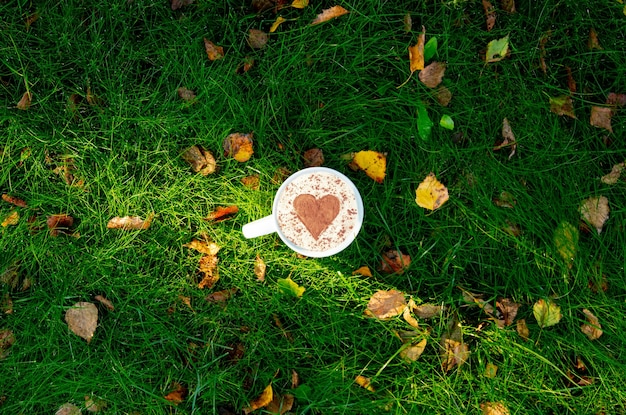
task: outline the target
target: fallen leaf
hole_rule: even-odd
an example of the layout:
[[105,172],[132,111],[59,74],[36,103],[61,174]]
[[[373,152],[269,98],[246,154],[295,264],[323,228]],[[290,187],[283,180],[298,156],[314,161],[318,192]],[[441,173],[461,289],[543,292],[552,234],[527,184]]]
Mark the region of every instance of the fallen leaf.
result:
[[418,76],[420,81],[425,85],[430,88],[434,88],[438,86],[442,81],[446,68],[446,64],[444,63],[435,61],[431,63],[420,71]]
[[339,5],[335,5],[328,9],[324,9],[310,24],[315,25],[322,23],[349,13],[349,11]]
[[19,221],[20,216],[18,211],[14,210],[12,210],[6,215],[1,224],[2,227],[5,227],[17,225]]
[[516,326],[516,330],[519,336],[525,341],[529,340],[530,332],[525,319],[521,319],[517,321]]
[[393,290],[388,291],[380,290],[373,294],[368,303],[367,309],[371,315],[381,320],[391,319],[392,318],[402,314],[407,306],[404,295],[401,291]]
[[107,404],[105,401],[99,398],[91,396],[86,396],[84,397],[85,401],[85,409],[89,412],[94,413],[99,412],[106,408]]
[[499,402],[487,402],[479,404],[484,415],[509,415],[510,413],[507,407],[503,403]]
[[276,415],[283,415],[291,410],[295,401],[295,397],[290,394],[280,395],[275,393],[271,402],[267,405],[265,409],[269,412]]
[[496,306],[502,315],[504,324],[504,326],[510,326],[513,322],[516,316],[521,305],[520,303],[517,303],[512,300],[507,298],[503,298],[496,302]]
[[567,221],[562,221],[555,231],[554,237],[555,247],[560,255],[568,265],[569,269],[572,267],[574,258],[577,250],[579,237],[579,233],[578,229]]
[[220,277],[219,276],[217,265],[218,265],[218,259],[216,255],[205,255],[200,258],[199,262],[198,271],[202,276],[202,280],[198,283],[198,289],[211,288],[216,284]]
[[614,112],[612,108],[607,107],[591,106],[590,124],[596,127],[605,129],[613,134],[611,123],[611,119]]
[[434,125],[429,116],[426,107],[423,102],[419,101],[417,104],[417,116],[418,134],[423,141],[427,141],[430,137],[433,125]]
[[371,271],[368,266],[363,266],[352,272],[352,275],[360,275],[368,277],[372,277],[372,275]]
[[423,70],[425,65],[424,51],[425,41],[425,36],[426,34],[424,25],[422,28],[422,33],[418,36],[418,40],[416,44],[408,48],[409,53],[410,69],[411,74],[419,70]]
[[516,13],[515,0],[501,0],[501,7],[505,12],[510,13]]
[[600,50],[604,49],[600,46],[597,33],[593,26],[590,30],[589,35],[587,47],[591,50],[595,49]]
[[601,178],[601,181],[606,184],[611,185],[615,184],[617,183],[619,179],[621,174],[625,167],[625,163],[623,162],[613,166],[611,172]]
[[27,18],[25,21],[25,27],[27,32],[29,31],[31,26],[38,20],[40,16],[39,12],[35,12],[35,13],[27,17]]
[[297,298],[301,298],[306,288],[300,286],[290,278],[284,279],[278,279],[277,281],[279,289],[284,293],[292,296]]
[[238,289],[236,287],[232,287],[232,288],[219,291],[210,294],[204,299],[210,303],[225,304],[233,295],[237,293]]
[[171,3],[171,8],[172,10],[176,10],[182,7],[189,5],[193,3],[193,0],[172,0]]
[[99,302],[106,308],[110,311],[114,311],[116,309],[115,308],[112,302],[103,296],[101,295],[97,295],[93,298]]
[[291,175],[291,171],[288,169],[284,167],[280,167],[278,168],[277,168],[272,177],[271,182],[276,185],[278,185],[282,183]]
[[403,26],[405,33],[407,33],[411,32],[412,28],[412,20],[411,15],[410,13],[406,13],[403,19]]
[[269,39],[268,35],[264,32],[260,30],[256,29],[249,29],[247,41],[249,46],[254,49],[261,49],[265,48]]
[[81,412],[79,407],[73,404],[69,403],[64,403],[55,413],[55,415],[81,415]]
[[490,362],[486,364],[486,367],[484,372],[484,376],[487,378],[491,378],[491,379],[495,378],[497,374],[498,366]]
[[404,360],[405,362],[410,363],[414,362],[421,356],[425,349],[427,344],[427,339],[425,338],[420,341],[416,343],[409,343],[405,344],[399,354],[400,358]]
[[623,94],[609,93],[607,97],[607,99],[606,104],[612,106],[625,106],[626,104],[626,94]]
[[241,183],[246,187],[253,190],[259,190],[260,188],[260,180],[259,175],[252,175],[241,178]]
[[227,357],[230,362],[235,363],[241,360],[243,357],[245,353],[245,348],[243,344],[241,343],[235,343],[237,344],[230,345],[229,348],[228,353],[228,357]]
[[568,116],[574,119],[577,119],[576,115],[575,115],[573,106],[573,102],[571,97],[567,95],[556,97],[550,97],[549,101],[550,105],[550,111],[556,114],[561,116],[563,115]]
[[428,42],[424,45],[424,61],[427,62],[434,57],[437,53],[438,45],[438,41],[436,37],[431,37]]
[[0,360],[5,359],[9,354],[11,346],[12,347],[16,340],[12,330],[8,329],[0,329]]
[[601,326],[597,317],[587,309],[583,309],[583,312],[586,317],[587,323],[581,325],[581,331],[591,340],[595,340],[599,338],[603,333]]
[[154,214],[150,213],[145,220],[138,216],[133,216],[115,217],[109,220],[107,224],[108,229],[135,230],[144,230],[149,228],[151,224],[152,219],[154,218]]
[[263,259],[258,255],[257,254],[254,264],[254,273],[257,278],[257,281],[261,282],[265,281],[265,276],[267,267]]
[[274,321],[276,326],[280,329],[283,335],[288,341],[292,343],[294,340],[293,336],[290,332],[285,329],[283,324],[278,315],[277,314],[273,314]]
[[404,254],[400,251],[391,249],[387,251],[382,254],[382,258],[380,271],[384,273],[402,275],[409,267],[411,262],[411,258],[408,254]]
[[431,172],[419,185],[416,191],[416,202],[418,206],[431,210],[435,210],[442,206],[449,198],[448,189],[441,183],[437,179],[435,175]]
[[[274,33],[282,23],[286,22],[287,20],[281,16],[278,16],[271,26],[269,30],[269,33]],[[309,0],[305,0],[307,1]]]
[[560,307],[550,300],[547,301],[543,299],[540,299],[534,304],[533,309],[533,314],[538,324],[542,328],[544,328],[556,325],[560,321],[562,317]]
[[551,36],[551,30],[550,30],[545,33],[542,36],[539,41],[539,45],[540,53],[539,52],[540,60],[540,64],[541,68],[545,75],[546,73],[547,75],[547,65],[545,61],[546,49],[546,45]]
[[582,202],[579,211],[583,220],[596,228],[598,234],[600,234],[604,224],[608,219],[610,210],[608,200],[604,195],[599,197],[590,197]]
[[19,262],[15,262],[7,267],[0,275],[0,283],[8,285],[13,291],[18,287],[19,283]]
[[74,222],[74,218],[68,215],[64,214],[56,214],[48,217],[47,220],[47,225],[50,231],[51,236],[55,237],[60,234],[64,234],[71,235],[70,229]]
[[211,241],[193,239],[190,243],[182,245],[185,247],[192,249],[209,256],[215,256],[219,252],[220,248],[217,244]]
[[446,373],[456,366],[459,367],[463,365],[468,359],[470,354],[468,345],[464,343],[448,338],[444,339],[444,349],[442,353],[442,368]]
[[204,220],[211,221],[219,222],[228,219],[232,218],[232,216],[238,212],[238,208],[235,204],[230,206],[222,207],[218,207],[207,216]]
[[175,405],[177,405],[183,402],[187,396],[188,392],[188,388],[175,381],[172,386],[172,391],[163,397]]
[[291,384],[291,388],[294,389],[300,386],[300,379],[299,375],[296,371],[292,369]]
[[487,46],[487,50],[485,58],[486,62],[489,63],[496,62],[500,61],[506,57],[508,53],[509,43],[509,37],[508,35],[503,38],[495,40],[490,41]]
[[318,148],[313,148],[304,152],[303,156],[304,162],[305,167],[317,167],[322,166],[324,162],[324,158],[323,151]]
[[223,47],[215,45],[214,43],[205,38],[204,39],[205,49],[209,60],[212,61],[218,60],[223,58],[224,56],[224,51]]
[[441,315],[444,309],[444,307],[440,305],[427,304],[424,304],[413,307],[413,313],[420,318],[427,319],[435,317]]
[[243,61],[237,68],[235,72],[238,74],[242,74],[247,72],[253,67],[255,62],[254,58],[247,56],[243,59]]
[[449,115],[445,114],[441,116],[440,123],[439,123],[441,127],[449,130],[453,130],[454,128],[454,121]]
[[196,95],[194,91],[189,89],[185,87],[180,87],[176,90],[180,98],[189,103],[195,101],[196,97]]
[[87,87],[86,96],[85,95],[88,104],[93,107],[100,107],[104,106],[104,101],[99,97],[92,92],[91,87]]
[[240,133],[232,133],[225,138],[223,145],[224,151],[224,156],[231,157],[240,162],[244,162],[249,160],[253,153],[253,133],[244,134]]
[[65,320],[70,330],[74,333],[87,341],[87,343],[90,343],[94,335],[94,333],[97,327],[98,317],[98,309],[92,302],[78,302],[65,312]]
[[268,405],[272,402],[273,398],[273,391],[270,383],[262,392],[259,396],[250,402],[248,407],[243,408],[244,414],[248,414],[256,410],[264,407]]
[[182,157],[191,167],[194,172],[206,176],[215,172],[217,166],[216,161],[212,153],[199,145],[194,145],[186,150],[182,155]]
[[354,154],[350,166],[353,170],[361,170],[365,172],[367,176],[379,183],[382,183],[384,179],[386,170],[386,158],[385,154],[369,150],[367,151],[360,151]]
[[403,319],[410,325],[415,328],[419,328],[419,323],[415,317],[410,313],[415,305],[414,301],[411,297],[408,304],[405,308],[403,312]]
[[565,67],[567,74],[567,83],[569,91],[573,94],[577,92],[577,86],[575,81],[573,77],[571,68],[568,66]]
[[511,159],[516,152],[517,144],[509,122],[507,118],[504,118],[503,121],[502,131],[502,135],[503,141],[495,146],[493,149],[495,151],[499,150],[503,148],[510,147],[509,159]]
[[13,314],[14,311],[13,306],[13,302],[11,297],[9,293],[5,293],[5,294],[0,302],[0,311],[1,311],[5,314]]
[[191,297],[185,296],[181,294],[178,295],[178,300],[179,300],[185,305],[194,313],[195,313],[195,311],[192,306],[191,303]]
[[439,87],[436,92],[436,98],[440,105],[447,107],[449,104],[452,98],[452,94],[450,90],[446,87],[444,86],[439,86]]
[[365,376],[359,375],[355,377],[355,383],[365,389],[366,389],[371,392],[375,392],[375,388],[371,385],[371,380]]
[[57,167],[52,170],[53,173],[58,175],[62,177],[66,184],[71,186],[82,187],[84,184],[84,180],[80,179],[76,179],[74,174],[76,170],[74,163],[73,157],[62,156],[62,159]]
[[293,0],[292,4],[290,5],[294,8],[299,9],[303,9],[307,7],[309,3],[309,0]]
[[20,110],[28,110],[31,105],[32,101],[32,93],[27,91],[23,95],[18,103],[17,102],[16,108]]
[[490,2],[486,0],[482,0],[482,4],[485,12],[486,18],[486,25],[487,31],[491,31],[493,28],[495,24],[496,20],[496,13],[495,8]]
[[27,203],[23,200],[13,196],[11,196],[7,194],[2,194],[2,200],[3,200],[8,203],[12,204],[19,207],[25,208],[27,207]]

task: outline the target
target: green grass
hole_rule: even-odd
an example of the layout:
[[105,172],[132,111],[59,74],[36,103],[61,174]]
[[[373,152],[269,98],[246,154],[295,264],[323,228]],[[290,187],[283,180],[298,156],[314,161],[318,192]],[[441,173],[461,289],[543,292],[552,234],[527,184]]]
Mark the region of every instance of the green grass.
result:
[[[108,405],[105,413],[238,413],[271,382],[276,392],[296,395],[295,414],[480,413],[480,403],[500,400],[515,414],[625,414],[626,350],[625,216],[626,185],[604,185],[598,179],[626,157],[624,109],[613,116],[613,135],[588,124],[591,105],[603,105],[609,92],[626,93],[626,18],[618,1],[518,1],[516,15],[499,10],[495,28],[487,33],[481,2],[355,0],[341,3],[351,13],[321,26],[307,25],[329,2],[279,13],[299,20],[283,24],[262,51],[250,50],[245,39],[249,28],[268,30],[276,15],[271,11],[256,15],[247,2],[201,0],[176,12],[167,3],[133,0],[117,2],[0,2],[0,191],[28,201],[17,225],[0,229],[0,273],[16,265],[20,276],[34,282],[25,292],[0,284],[0,296],[11,295],[14,313],[0,315],[0,329],[11,329],[17,340],[0,366],[0,413],[54,413],[65,401],[84,406],[84,395],[101,397]],[[303,167],[302,151],[314,147],[323,149],[327,166],[348,174],[362,193],[367,214],[361,234],[348,250],[327,259],[299,259],[274,236],[245,240],[240,226],[268,214],[277,185],[271,182],[275,171],[282,166],[294,172]],[[402,345],[392,332],[409,327],[401,320],[381,322],[362,316],[370,296],[378,290],[392,288],[448,308],[442,317],[420,322],[429,332],[427,349],[418,361],[409,365],[394,355]],[[416,77],[397,90],[408,74],[407,46],[414,44],[422,25],[440,42],[437,59],[448,63],[443,83],[454,93],[450,107],[442,107]],[[553,234],[560,221],[579,224],[578,205],[589,196],[607,196],[612,212],[601,234],[582,235],[572,269],[568,269],[554,247]],[[204,232],[221,246],[217,289],[240,288],[225,307],[204,301],[210,290],[197,290],[196,269],[200,255],[182,246]],[[517,317],[527,319],[531,340],[523,342],[513,327],[499,329],[477,308],[466,305],[458,286],[494,301],[505,296],[524,303]],[[95,336],[90,345],[67,330],[64,312],[77,301],[91,301],[99,293],[114,301],[115,312],[102,311]],[[438,341],[456,317],[471,353],[464,366],[443,372]],[[387,176],[381,185],[348,168],[342,155],[367,148],[387,153]],[[432,171],[450,190],[450,201],[433,213],[414,204],[416,186]],[[352,271],[364,264],[375,270],[389,245],[411,255],[412,263],[403,275],[352,276]],[[222,156],[222,141],[230,132],[255,132],[255,155],[242,164]],[[220,170],[207,178],[193,174],[179,155],[196,143],[215,153]],[[577,84],[575,120],[550,113],[548,98],[568,93],[565,67],[570,67]],[[150,229],[133,233],[106,229],[107,220],[115,216],[150,214],[157,214]],[[541,329],[532,315],[533,302],[554,297],[564,316],[557,326]],[[57,212],[73,215],[80,238],[33,230]],[[84,187],[68,186],[46,160],[46,155],[71,157]],[[510,35],[511,55],[487,66],[479,57],[489,41]],[[503,117],[509,120],[518,142],[517,155],[491,151],[501,133]],[[594,312],[602,325],[604,336],[590,342],[580,330],[584,307]],[[87,87],[105,103],[101,108],[83,107],[76,115],[67,106],[71,94],[87,95]],[[214,224],[202,220],[215,206],[232,204],[241,209],[235,219]],[[429,141],[420,140],[415,115],[422,101],[435,125]],[[594,383],[579,388],[566,380],[580,357]],[[276,280],[289,277],[307,289],[301,299],[285,298]],[[176,381],[189,387],[189,397],[176,407],[163,400]],[[225,59],[210,63],[204,51],[203,37],[225,47]],[[505,190],[518,200],[514,209],[497,208],[492,200]],[[269,265],[265,283],[257,282],[252,269],[257,254]],[[175,91],[183,85],[198,93],[196,105],[184,104]],[[546,47],[547,74],[539,67],[541,37],[551,31]],[[260,191],[243,188],[240,178],[259,173]],[[25,112],[14,107],[27,89],[33,93],[33,105]],[[376,393],[354,385],[357,374],[372,378]],[[586,48],[590,27],[597,30],[602,50]],[[437,127],[443,113],[455,119],[454,133]],[[508,221],[520,225],[523,234],[514,237],[502,230]],[[247,74],[234,73],[247,56],[256,63]],[[246,349],[239,361],[229,360],[229,352],[239,343]],[[588,285],[606,278],[608,291],[593,292]],[[402,19],[410,11],[414,32],[404,33]],[[484,377],[487,363],[498,365],[496,378]],[[42,16],[27,31],[24,21],[36,11]],[[291,389],[292,369],[299,374],[303,387]],[[15,208],[2,201],[0,220]],[[180,295],[191,297],[193,312],[178,300]],[[452,140],[457,130],[465,135],[461,145]],[[277,315],[291,339],[274,322]]]

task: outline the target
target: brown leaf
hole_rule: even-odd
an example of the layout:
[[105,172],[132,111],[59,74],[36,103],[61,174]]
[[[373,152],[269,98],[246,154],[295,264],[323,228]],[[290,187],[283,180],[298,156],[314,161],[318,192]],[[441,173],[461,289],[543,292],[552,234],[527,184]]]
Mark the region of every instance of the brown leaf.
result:
[[181,294],[178,295],[178,300],[179,300],[185,305],[194,313],[195,313],[195,311],[192,306],[191,303],[191,297],[185,296]]
[[590,27],[590,31],[588,41],[588,48],[592,50],[595,49],[601,50],[604,49],[600,46],[597,33],[595,29]]
[[93,298],[99,302],[106,308],[110,311],[114,311],[116,309],[115,308],[112,302],[103,296],[101,295],[97,295]]
[[515,0],[501,0],[501,7],[505,12],[510,13],[516,13]]
[[0,302],[0,311],[1,311],[5,314],[11,314],[14,312],[12,299],[9,293],[5,293],[5,294]]
[[602,177],[601,180],[603,183],[611,185],[617,183],[619,179],[621,174],[625,167],[625,163],[623,162],[618,164],[614,165],[610,173]]
[[269,412],[278,415],[282,415],[288,412],[292,409],[295,399],[294,395],[286,394],[284,395],[274,394],[273,399],[267,406],[265,409]]
[[427,343],[427,339],[425,338],[420,341],[416,343],[407,343],[400,352],[399,355],[405,362],[410,363],[415,362],[421,355],[424,351],[426,347]]
[[298,373],[294,370],[292,370],[292,374],[291,387],[293,389],[298,388],[296,387],[300,386],[300,378]]
[[223,58],[224,56],[224,51],[223,47],[215,45],[214,43],[205,38],[204,39],[205,49],[209,60],[212,61],[218,60]]
[[108,229],[135,230],[144,230],[149,228],[151,224],[152,219],[154,218],[154,214],[150,213],[145,220],[138,216],[133,216],[115,217],[109,220],[107,224]]
[[410,256],[399,251],[393,249],[383,253],[382,257],[381,268],[381,272],[390,274],[394,273],[400,275],[401,275],[409,268],[411,261]]
[[64,214],[56,214],[48,217],[47,220],[47,225],[50,231],[51,236],[57,237],[60,234],[64,234],[71,235],[70,229],[74,222],[74,218],[68,215]]
[[78,302],[71,308],[66,311],[65,320],[70,330],[77,335],[84,339],[89,343],[92,339],[97,326],[98,316],[98,311],[96,306],[90,302]]
[[32,101],[32,93],[27,91],[23,95],[19,102],[17,103],[16,108],[20,110],[28,110],[31,105]]
[[499,196],[495,197],[493,200],[493,202],[496,206],[506,208],[513,209],[517,202],[515,198],[511,193],[506,191],[502,191]]
[[64,403],[55,413],[55,415],[81,415],[81,411],[80,408],[73,404],[69,403]]
[[87,89],[86,95],[86,99],[88,104],[93,107],[100,107],[104,106],[104,100],[92,93],[91,89],[89,86]]
[[243,408],[244,414],[248,414],[256,410],[264,407],[268,405],[272,402],[273,398],[273,392],[271,384],[269,384],[258,397],[251,401],[250,400],[249,407]]
[[[185,87],[180,87],[176,90],[180,98],[187,102],[191,102],[195,101],[196,97],[196,95],[194,91],[189,89]],[[173,0],[176,1],[178,0]]]
[[355,383],[362,387],[362,388],[366,389],[371,392],[375,392],[375,388],[371,385],[371,380],[365,376],[359,375],[355,378]]
[[557,97],[550,97],[550,111],[558,115],[563,115],[568,116],[574,119],[577,118],[574,112],[572,97],[565,95]]
[[447,107],[449,104],[452,98],[452,94],[450,90],[446,87],[444,86],[439,86],[439,87],[436,91],[436,98],[437,100],[442,106]]
[[310,24],[315,25],[322,23],[349,13],[349,11],[344,8],[340,6],[336,5],[328,9],[324,9]]
[[193,3],[193,0],[172,0],[171,3],[171,8],[172,10],[176,10],[182,7],[189,5]]
[[85,401],[85,407],[88,412],[94,413],[99,412],[105,409],[107,405],[107,403],[103,400],[99,398],[91,396],[86,396],[84,397]]
[[597,317],[587,309],[583,309],[583,313],[584,313],[587,320],[587,323],[581,325],[581,330],[590,340],[594,340],[599,338],[603,333],[601,326]]
[[19,262],[16,262],[6,268],[0,275],[0,283],[8,285],[13,290],[17,288],[19,284]]
[[516,328],[517,331],[519,336],[525,341],[529,339],[530,333],[530,332],[526,323],[525,319],[521,319],[517,321]]
[[220,248],[217,244],[211,241],[194,239],[189,243],[182,246],[192,249],[209,256],[215,256],[219,252]]
[[612,106],[625,106],[626,104],[626,94],[623,94],[609,93],[607,97],[607,99],[606,104]]
[[418,70],[423,70],[425,63],[424,58],[425,32],[425,28],[426,27],[422,26],[422,33],[419,35],[417,44],[408,48],[409,53],[410,67],[410,72],[412,73]]
[[495,151],[499,150],[503,148],[510,147],[509,160],[513,157],[516,152],[517,145],[515,137],[513,133],[509,122],[507,118],[504,118],[503,121],[502,131],[502,135],[503,141],[496,145],[493,149]]
[[305,151],[303,155],[305,167],[317,167],[322,166],[324,162],[324,158],[323,151],[318,148],[313,148]]
[[239,290],[235,287],[230,288],[232,289],[227,289],[215,292],[208,295],[205,300],[210,303],[215,303],[223,305]]
[[0,225],[3,227],[13,226],[18,224],[20,216],[18,211],[14,210],[13,210],[7,214],[3,220]]
[[0,360],[5,359],[9,354],[11,346],[12,347],[16,340],[12,330],[8,329],[0,329]]
[[442,368],[446,373],[456,366],[459,367],[465,363],[469,357],[469,348],[467,344],[453,340],[447,337],[444,341],[444,349],[442,353]]
[[427,304],[423,304],[418,306],[413,307],[413,313],[420,318],[427,319],[435,317],[440,315],[444,311],[444,307],[440,305]]
[[385,291],[383,290],[379,290],[371,297],[367,306],[367,310],[375,317],[382,320],[389,319],[402,314],[407,305],[404,294],[396,290]]
[[255,59],[251,57],[247,56],[246,56],[243,61],[237,68],[235,72],[238,74],[242,74],[247,72],[253,67],[255,63]]
[[261,282],[265,281],[265,276],[267,267],[263,259],[258,255],[257,254],[254,264],[254,273],[257,278],[257,281]]
[[611,119],[614,112],[612,108],[607,107],[591,106],[590,124],[596,127],[605,129],[613,134],[611,123]]
[[547,65],[545,61],[546,49],[545,47],[548,40],[550,39],[551,35],[551,30],[547,31],[549,32],[544,33],[540,39],[539,44],[540,54],[540,64],[541,68],[545,75],[546,73],[547,75]]
[[269,39],[268,35],[264,32],[260,30],[256,29],[250,29],[248,35],[247,41],[250,47],[254,49],[262,49],[266,46]]
[[188,389],[184,386],[179,383],[174,382],[172,386],[172,391],[163,397],[165,399],[171,402],[175,405],[182,403],[188,395]]
[[479,404],[484,415],[509,415],[510,413],[507,407],[503,403],[499,402],[487,402]]
[[240,162],[244,162],[249,160],[253,153],[253,133],[244,134],[242,133],[232,133],[226,137],[223,143],[224,153],[225,157],[231,157]]
[[434,88],[438,86],[442,81],[446,68],[446,64],[441,62],[437,62],[435,61],[426,66],[423,70],[420,71],[418,76],[420,81],[430,88]]
[[215,172],[217,166],[216,161],[212,153],[199,145],[194,145],[186,150],[182,155],[182,157],[191,167],[194,172],[199,173],[204,176],[208,175]]
[[518,310],[521,305],[520,303],[517,303],[512,300],[507,298],[503,298],[496,302],[496,306],[502,314],[504,322],[504,326],[510,326],[513,322],[518,312]]
[[583,220],[596,228],[598,234],[601,233],[604,223],[608,220],[610,209],[608,204],[608,200],[604,195],[599,197],[590,197],[582,202],[579,211]]
[[201,289],[208,288],[212,288],[216,284],[219,279],[218,268],[217,269],[218,260],[217,256],[204,255],[204,256],[200,258],[199,265],[199,271],[202,276],[203,273],[203,277],[197,287]]
[[482,4],[485,12],[486,18],[486,25],[487,31],[491,31],[493,28],[495,24],[496,20],[496,13],[495,8],[490,2],[486,0],[482,0]]
[[487,363],[485,370],[484,375],[487,378],[491,378],[491,379],[495,378],[497,374],[498,366],[492,363]]
[[411,32],[412,28],[412,20],[411,15],[410,13],[406,13],[403,19],[403,26],[405,33],[407,33]]
[[38,12],[35,12],[35,13],[27,17],[27,18],[25,21],[25,27],[27,32],[28,32],[31,26],[39,19],[40,15]]
[[246,187],[253,190],[259,190],[260,188],[260,180],[259,175],[252,175],[244,177],[241,180],[242,184]]
[[219,207],[209,214],[204,220],[218,222],[226,220],[232,218],[232,216],[238,212],[238,207],[235,205],[230,205],[232,206]]
[[571,69],[568,65],[565,67],[567,74],[567,82],[568,88],[572,94],[576,93],[577,87],[576,83],[573,77]]
[[235,363],[242,359],[245,353],[245,348],[243,344],[241,343],[235,343],[237,344],[232,344],[229,346],[228,355],[227,357],[230,362],[234,364]]
[[2,194],[2,200],[3,200],[8,203],[12,204],[19,207],[25,208],[27,207],[27,203],[23,200],[13,196],[11,196],[7,194]]

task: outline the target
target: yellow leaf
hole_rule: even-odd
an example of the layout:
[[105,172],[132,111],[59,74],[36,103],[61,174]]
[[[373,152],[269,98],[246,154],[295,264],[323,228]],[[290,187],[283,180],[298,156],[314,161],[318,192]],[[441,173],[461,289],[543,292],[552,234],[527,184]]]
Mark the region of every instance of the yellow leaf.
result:
[[244,162],[249,160],[253,153],[253,133],[244,134],[240,133],[232,133],[225,138],[223,145],[225,156],[229,156],[240,162]]
[[367,175],[378,183],[382,183],[384,179],[386,168],[386,157],[384,154],[374,151],[369,150],[367,151],[360,151],[354,154],[352,161],[350,164],[351,168],[363,170]]
[[247,414],[256,410],[264,407],[271,403],[273,399],[273,392],[271,384],[269,384],[258,397],[250,402],[249,406],[243,409],[244,413]]
[[579,237],[579,231],[575,226],[566,221],[562,221],[555,231],[554,240],[557,251],[566,262],[569,268],[571,268],[577,249]]
[[427,339],[424,338],[416,344],[411,343],[407,343],[400,352],[399,355],[403,360],[409,363],[416,361],[421,355],[424,351],[427,344]]
[[266,265],[263,259],[258,255],[257,254],[254,264],[254,273],[257,278],[258,279],[256,280],[261,282],[265,281]]
[[509,45],[509,37],[508,35],[503,38],[492,41],[488,43],[487,48],[486,56],[485,58],[487,63],[493,62],[497,62],[505,58],[508,53]]
[[484,374],[485,377],[490,378],[495,378],[497,373],[498,367],[498,366],[492,363],[487,363]]
[[484,415],[508,415],[511,413],[506,406],[500,402],[487,402],[479,404]]
[[560,310],[560,307],[550,300],[546,301],[541,299],[535,303],[533,307],[533,313],[540,327],[544,328],[549,327],[555,325],[559,322],[562,317]]
[[418,187],[416,191],[416,202],[419,206],[427,209],[434,210],[441,206],[449,199],[448,190],[443,184],[438,181],[434,173],[430,173]]
[[290,278],[284,279],[278,279],[277,282],[279,287],[283,293],[291,295],[298,298],[302,297],[305,290],[305,288],[300,286]]
[[415,71],[424,69],[425,61],[424,56],[425,34],[425,28],[423,25],[422,29],[422,33],[419,35],[417,44],[409,47],[410,70],[412,74]]
[[368,277],[372,277],[372,275],[371,271],[368,266],[362,266],[353,272],[352,275],[360,275]]
[[324,9],[311,23],[311,25],[316,25],[341,16],[350,12],[344,8],[340,6],[336,5],[328,9]]
[[15,210],[14,210],[9,213],[1,223],[2,227],[6,227],[12,225],[17,225],[19,221],[19,213]]
[[372,392],[375,392],[375,388],[372,387],[370,379],[361,375],[358,375],[355,379],[355,383],[356,383],[360,386]]
[[274,21],[269,30],[270,33],[272,33],[276,31],[279,25],[285,22],[287,20],[281,16],[278,16],[276,20]]
[[293,7],[298,9],[302,9],[308,6],[309,2],[309,0],[294,0],[291,5]]

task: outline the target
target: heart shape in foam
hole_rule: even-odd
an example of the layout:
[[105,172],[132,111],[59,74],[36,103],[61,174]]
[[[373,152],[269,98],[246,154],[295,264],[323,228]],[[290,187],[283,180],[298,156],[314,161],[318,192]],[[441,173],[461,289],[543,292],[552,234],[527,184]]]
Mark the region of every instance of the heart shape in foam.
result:
[[326,195],[319,199],[310,194],[301,194],[296,197],[293,202],[293,206],[298,217],[316,241],[322,232],[327,229],[340,212],[340,201],[336,196],[330,195]]

